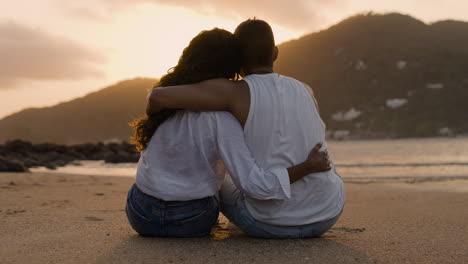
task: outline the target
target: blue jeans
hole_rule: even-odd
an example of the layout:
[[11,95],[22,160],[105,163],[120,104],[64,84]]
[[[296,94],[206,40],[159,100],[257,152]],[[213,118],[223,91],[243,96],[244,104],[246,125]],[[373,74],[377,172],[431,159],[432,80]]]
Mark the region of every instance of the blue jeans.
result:
[[298,226],[278,226],[265,223],[258,221],[250,214],[245,205],[245,200],[243,195],[239,189],[234,185],[230,179],[226,179],[220,191],[221,205],[221,212],[233,223],[244,232],[253,237],[270,238],[298,238],[319,237],[333,226],[337,221],[341,215],[341,212],[336,216],[331,219],[320,222]]
[[129,222],[133,229],[139,234],[143,236],[172,237],[189,237],[206,236],[210,234],[212,227],[217,220],[219,212],[218,201],[214,196],[190,201],[165,201],[151,196],[144,193],[134,183],[128,194],[126,207],[126,211]]

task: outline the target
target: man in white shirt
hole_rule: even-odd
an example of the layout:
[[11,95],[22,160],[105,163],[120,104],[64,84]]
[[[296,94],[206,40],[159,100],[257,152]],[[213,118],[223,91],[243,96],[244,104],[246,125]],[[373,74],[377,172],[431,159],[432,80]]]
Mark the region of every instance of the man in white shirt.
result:
[[[239,25],[234,33],[239,41],[243,63],[242,73],[244,80],[237,82],[221,79],[209,80],[197,84],[160,88],[153,90],[149,97],[147,112],[153,114],[165,108],[179,108],[191,110],[218,111],[230,111],[243,126],[247,144],[259,165],[265,169],[290,166],[303,161],[315,144],[325,141],[325,126],[321,119],[310,87],[294,79],[273,73],[273,63],[278,55],[278,50],[275,46],[272,30],[266,22],[254,19],[245,21]],[[290,186],[290,198],[283,200],[260,200],[243,193],[230,181],[225,182],[220,192],[221,200],[221,211],[238,227],[252,236],[276,238],[317,237],[327,231],[338,219],[343,209],[345,198],[344,185],[333,167],[330,171],[310,174]],[[323,150],[328,148],[324,142]]]

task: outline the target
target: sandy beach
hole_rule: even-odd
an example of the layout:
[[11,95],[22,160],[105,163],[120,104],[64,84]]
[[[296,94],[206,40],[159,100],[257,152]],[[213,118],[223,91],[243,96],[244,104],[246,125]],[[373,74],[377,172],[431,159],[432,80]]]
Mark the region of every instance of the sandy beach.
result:
[[139,237],[127,223],[124,209],[127,190],[135,180],[127,177],[86,176],[39,173],[0,173],[0,263],[7,263],[468,263],[468,180],[418,182],[410,181],[346,181],[347,203],[342,217],[336,225],[320,239],[278,240],[255,239],[247,236],[223,218],[211,237],[184,239]]

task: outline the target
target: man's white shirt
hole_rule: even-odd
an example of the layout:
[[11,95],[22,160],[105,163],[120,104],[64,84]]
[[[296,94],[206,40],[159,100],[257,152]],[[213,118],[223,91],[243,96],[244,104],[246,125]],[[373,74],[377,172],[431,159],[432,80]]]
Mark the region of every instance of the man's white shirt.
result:
[[[292,78],[273,73],[271,74],[255,74],[246,76],[244,80],[248,83],[250,91],[250,109],[244,129],[247,144],[259,166],[267,170],[269,169],[292,166],[306,160],[311,149],[318,143],[323,143],[323,150],[327,148],[325,140],[325,125],[320,117],[316,103],[311,93],[304,84]],[[345,194],[343,182],[333,167],[330,171],[310,174],[290,186],[291,199],[279,200],[260,200],[244,192],[247,210],[259,221],[275,225],[288,226],[293,226],[309,224],[327,220],[333,218],[342,211],[345,200]]]

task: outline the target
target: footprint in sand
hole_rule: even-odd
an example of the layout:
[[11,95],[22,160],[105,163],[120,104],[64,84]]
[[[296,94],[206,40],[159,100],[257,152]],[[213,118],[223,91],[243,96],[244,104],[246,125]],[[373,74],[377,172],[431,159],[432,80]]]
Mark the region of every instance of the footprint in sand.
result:
[[70,200],[50,200],[46,202],[40,204],[40,206],[47,206],[59,208],[67,208],[71,206],[72,206],[72,204]]
[[4,186],[0,186],[0,188],[5,189],[10,189],[17,185],[15,182],[11,181],[6,185]]
[[9,215],[14,215],[26,212],[26,210],[14,210],[8,209],[7,211],[6,209],[6,214]]
[[327,232],[336,233],[360,233],[365,231],[367,229],[363,228],[353,228],[341,227],[339,228],[332,228]]
[[49,206],[59,208],[63,208],[70,207],[71,205],[71,201],[69,200],[50,200],[47,202],[43,202],[45,203],[40,204],[40,206]]
[[85,219],[83,220],[88,221],[103,221],[105,220],[97,217],[92,216],[88,216],[83,218]]

